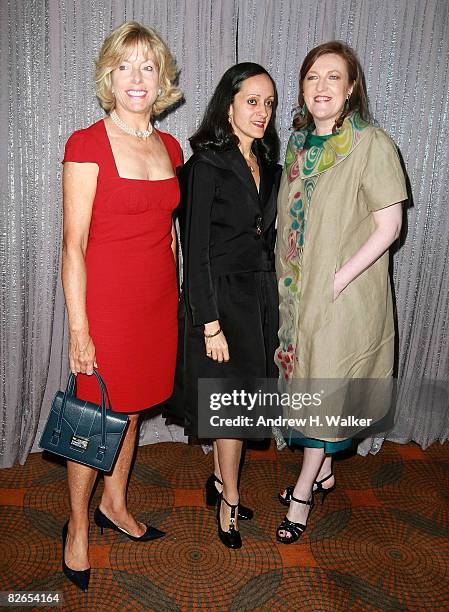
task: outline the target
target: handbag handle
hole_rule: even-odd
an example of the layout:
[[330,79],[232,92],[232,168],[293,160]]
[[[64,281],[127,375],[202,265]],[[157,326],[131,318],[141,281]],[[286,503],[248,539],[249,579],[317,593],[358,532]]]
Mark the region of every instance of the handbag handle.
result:
[[[105,383],[98,371],[94,369],[93,372],[98,382],[101,393],[101,403],[100,407],[101,413],[101,445],[98,446],[97,459],[101,460],[103,457],[106,450],[106,406],[105,397],[107,397],[108,407],[111,411],[112,409],[111,403]],[[74,396],[76,380],[75,374],[71,373],[69,377],[62,401],[61,409],[59,414],[56,428],[53,433],[53,436],[59,438],[61,433],[62,422],[64,414],[67,398]]]
[[[76,381],[76,374],[70,373],[63,401],[65,402],[65,397],[66,395],[70,396],[74,396]],[[98,371],[94,369],[93,372],[96,377],[100,387],[100,390],[104,391],[108,401],[108,408],[112,411],[112,407],[105,382],[104,381]]]

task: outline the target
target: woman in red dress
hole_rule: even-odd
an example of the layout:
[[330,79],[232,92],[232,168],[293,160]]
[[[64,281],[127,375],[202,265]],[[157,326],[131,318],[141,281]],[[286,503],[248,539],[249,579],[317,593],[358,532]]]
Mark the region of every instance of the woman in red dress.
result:
[[[64,160],[64,235],[62,276],[69,321],[69,355],[71,371],[77,374],[77,393],[80,398],[95,402],[101,400],[93,369],[97,367],[106,382],[113,410],[129,413],[129,423],[114,469],[104,477],[104,492],[94,516],[97,525],[117,530],[136,541],[146,541],[163,536],[163,532],[139,522],[128,512],[126,496],[129,473],[137,435],[139,412],[168,398],[172,394],[177,338],[176,238],[171,214],[180,200],[175,168],[183,163],[179,143],[171,136],[153,128],[150,120],[181,98],[181,92],[173,84],[176,74],[174,61],[167,47],[156,32],[135,22],[128,22],[113,31],[104,43],[96,67],[97,96],[108,116],[85,129],[75,132],[67,141]],[[63,532],[63,571],[80,589],[87,590],[90,573],[88,550],[88,505],[97,474],[93,469],[68,460],[68,479],[71,513]]]

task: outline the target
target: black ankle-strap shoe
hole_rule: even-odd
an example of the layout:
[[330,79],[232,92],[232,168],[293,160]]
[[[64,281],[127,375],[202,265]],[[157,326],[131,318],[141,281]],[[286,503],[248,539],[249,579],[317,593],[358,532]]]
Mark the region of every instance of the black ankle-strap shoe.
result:
[[[215,507],[221,495],[221,493],[216,489],[215,483],[223,485],[222,481],[214,474],[211,474],[207,481],[205,486],[206,498],[206,505],[209,507]],[[254,514],[253,510],[249,508],[239,504],[238,515],[238,520],[250,520],[253,518]]]
[[[238,504],[232,505],[220,494],[220,502],[217,506],[218,535],[222,543],[230,549],[238,549],[242,547],[242,542],[240,532],[235,529],[235,524],[236,514],[238,510]],[[227,531],[224,531],[221,526],[220,519],[220,512],[221,502],[223,502],[231,508],[229,523],[229,527]]]

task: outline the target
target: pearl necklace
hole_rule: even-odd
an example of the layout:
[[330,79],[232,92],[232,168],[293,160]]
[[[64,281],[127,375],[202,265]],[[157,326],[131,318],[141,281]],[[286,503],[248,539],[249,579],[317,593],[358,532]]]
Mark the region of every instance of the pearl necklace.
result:
[[141,130],[130,127],[120,119],[115,110],[113,110],[109,115],[114,124],[119,128],[125,132],[130,135],[135,136],[140,139],[145,140],[150,137],[154,130],[153,125],[149,122],[147,130]]

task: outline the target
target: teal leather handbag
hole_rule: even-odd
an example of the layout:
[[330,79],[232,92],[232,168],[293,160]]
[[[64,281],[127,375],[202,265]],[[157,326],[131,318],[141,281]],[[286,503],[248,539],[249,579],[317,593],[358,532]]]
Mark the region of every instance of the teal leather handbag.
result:
[[[101,392],[101,405],[97,405],[75,397],[76,375],[70,374],[65,392],[59,391],[54,398],[45,428],[40,439],[39,446],[43,449],[68,459],[108,473],[112,468],[123,436],[128,422],[128,416],[123,413],[113,412],[105,384],[98,371],[94,370]],[[106,397],[108,404],[106,408]]]

